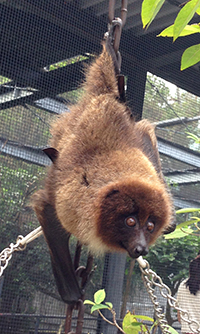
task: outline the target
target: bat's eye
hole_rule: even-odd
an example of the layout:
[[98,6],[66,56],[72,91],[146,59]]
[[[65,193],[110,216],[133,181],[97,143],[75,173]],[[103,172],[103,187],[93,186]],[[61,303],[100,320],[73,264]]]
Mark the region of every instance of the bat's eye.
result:
[[125,219],[125,221],[126,225],[130,227],[134,227],[136,224],[136,222],[135,218],[131,217],[129,217]]
[[150,233],[151,232],[153,231],[155,226],[153,222],[149,221],[148,223],[147,221],[147,229]]

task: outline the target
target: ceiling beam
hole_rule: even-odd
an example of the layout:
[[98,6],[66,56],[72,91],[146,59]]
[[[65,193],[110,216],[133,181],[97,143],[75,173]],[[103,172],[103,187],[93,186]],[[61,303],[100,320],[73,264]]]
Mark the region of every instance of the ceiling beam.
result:
[[[5,101],[0,102],[0,108],[1,110],[16,106],[17,105],[22,105],[26,103],[31,103],[38,100],[48,97],[53,97],[61,93],[66,92],[77,89],[81,82],[84,78],[83,69],[83,62],[79,62],[67,66],[53,71],[40,73],[35,73],[38,75],[33,75],[31,85],[32,88],[36,89],[36,91],[33,91],[31,95],[27,96],[19,96],[14,98],[13,94],[8,100],[5,95]],[[18,81],[20,86],[31,86],[28,82],[29,73],[24,72],[17,69],[13,75],[14,79]]]
[[[41,165],[46,165],[49,160],[43,158],[46,157],[43,153],[41,148],[37,148],[20,144],[16,142],[8,141],[4,138],[0,138],[0,150],[2,153],[9,154],[27,161]],[[162,139],[163,138],[158,138],[158,147],[159,153],[166,155],[169,157],[196,167],[200,167],[200,153],[196,152],[184,147],[177,144],[173,144]],[[188,171],[188,182],[190,178],[190,173]],[[170,178],[169,172],[166,176]],[[33,154],[33,159],[31,158],[31,154]],[[186,174],[184,177],[186,178]]]
[[4,154],[9,155],[16,158],[21,159],[27,162],[35,164],[41,166],[49,166],[51,163],[50,159],[45,155],[41,148],[38,148],[25,145],[22,145],[18,143],[9,141],[6,140],[1,138],[0,141],[0,152]]
[[181,124],[185,124],[186,123],[198,121],[200,120],[200,116],[196,116],[194,117],[182,117],[171,119],[164,120],[159,122],[155,122],[153,123],[156,127],[161,128],[163,128],[177,125]]
[[200,203],[193,201],[186,200],[176,197],[174,197],[173,200],[175,207],[180,208],[200,208]]
[[196,167],[200,167],[200,153],[199,153],[188,148],[182,146],[178,144],[172,143],[169,141],[162,139],[164,138],[158,137],[157,136],[158,145],[158,149],[159,153],[160,153],[174,159],[185,163]]
[[200,171],[190,172],[192,171],[188,171],[186,172],[177,172],[169,173],[165,174],[166,177],[170,179],[170,183],[173,183],[181,185],[186,184],[190,184],[194,183],[195,184],[200,183]]

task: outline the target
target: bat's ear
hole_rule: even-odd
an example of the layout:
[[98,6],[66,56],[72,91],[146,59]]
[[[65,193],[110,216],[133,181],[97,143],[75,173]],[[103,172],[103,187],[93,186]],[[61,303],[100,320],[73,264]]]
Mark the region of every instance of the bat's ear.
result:
[[43,148],[43,152],[50,158],[53,163],[55,162],[59,154],[59,153],[56,149],[52,147],[49,147],[44,149]]

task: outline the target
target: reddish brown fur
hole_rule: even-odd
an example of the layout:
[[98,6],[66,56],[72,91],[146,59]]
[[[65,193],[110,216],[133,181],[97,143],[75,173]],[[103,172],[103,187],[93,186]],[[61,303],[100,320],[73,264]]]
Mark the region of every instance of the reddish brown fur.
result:
[[36,193],[34,203],[35,210],[38,216],[42,213],[43,197],[54,207],[62,226],[69,232],[75,235],[83,244],[87,244],[92,251],[100,253],[107,251],[124,251],[118,240],[124,228],[120,229],[124,223],[122,217],[132,214],[137,214],[142,229],[149,216],[155,219],[155,230],[148,238],[148,244],[152,243],[170,223],[172,216],[172,204],[170,196],[163,181],[150,160],[144,152],[148,150],[148,144],[145,148],[145,142],[149,143],[157,153],[157,143],[153,126],[146,120],[136,123],[131,119],[127,106],[117,101],[118,91],[112,60],[104,48],[100,56],[89,69],[86,75],[86,81],[84,85],[84,93],[79,103],[71,107],[71,112],[61,115],[52,127],[52,139],[50,145],[59,151],[59,156],[50,168],[44,190]]

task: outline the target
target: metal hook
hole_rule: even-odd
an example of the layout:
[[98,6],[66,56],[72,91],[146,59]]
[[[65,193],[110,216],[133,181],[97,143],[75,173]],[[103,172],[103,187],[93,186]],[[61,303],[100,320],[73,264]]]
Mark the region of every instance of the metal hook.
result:
[[[127,13],[127,6],[128,0],[122,0],[121,7],[121,18],[120,18],[122,22],[122,27],[123,27],[126,21]],[[110,0],[109,3],[109,23],[111,24],[115,17],[114,13],[115,11],[115,0]]]
[[122,22],[121,18],[114,18],[109,26],[109,32],[112,37],[113,48],[116,54],[118,53],[120,41],[122,29]]
[[109,18],[108,31],[105,35],[105,38],[107,42],[107,48],[112,56],[115,67],[116,74],[120,74],[121,64],[121,57],[119,51],[119,47],[122,29],[125,23],[127,15],[127,4],[128,0],[122,0],[121,9],[121,18],[117,17],[117,19],[114,15],[115,9],[115,0],[110,0],[109,3]]
[[115,12],[115,0],[110,0],[109,3],[109,16],[108,14],[109,20],[109,32],[111,35],[113,39],[113,47],[116,54],[118,53],[119,47],[122,29],[126,21],[127,13],[127,6],[128,0],[122,0],[121,5],[121,15],[120,19],[119,17],[116,18],[114,14]]

